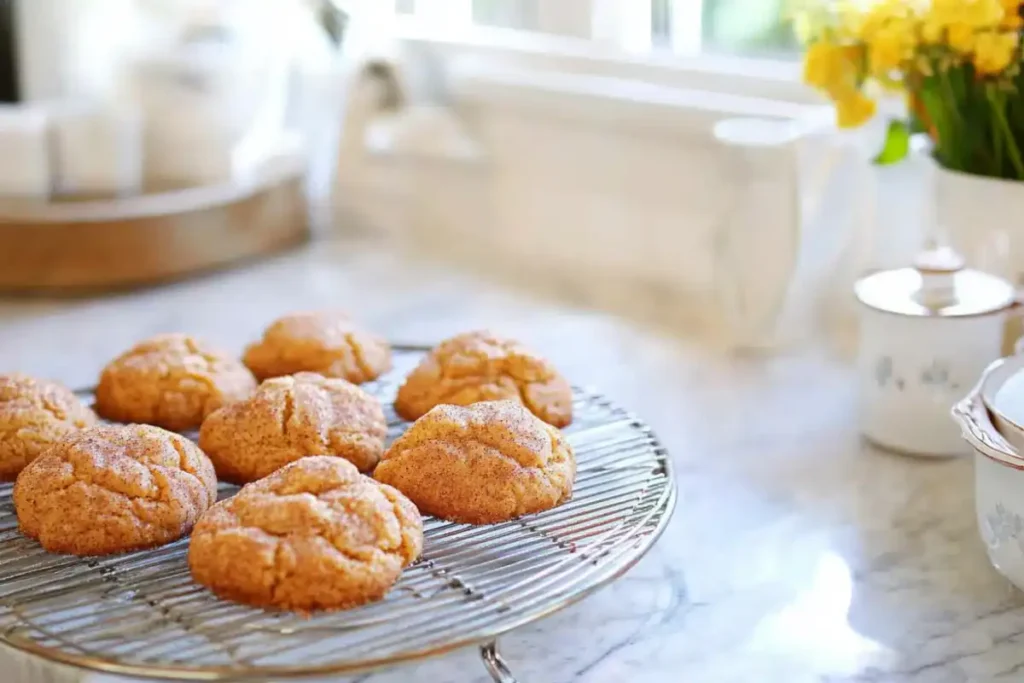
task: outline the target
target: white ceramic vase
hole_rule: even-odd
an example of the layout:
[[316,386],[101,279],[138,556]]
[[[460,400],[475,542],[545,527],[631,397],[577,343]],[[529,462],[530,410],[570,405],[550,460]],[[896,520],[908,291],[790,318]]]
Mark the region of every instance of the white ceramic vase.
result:
[[1020,288],[1024,283],[1024,225],[1020,218],[1024,213],[1024,182],[973,175],[949,170],[936,165],[935,178],[935,199],[936,218],[952,246],[964,255],[973,267],[1004,277]]

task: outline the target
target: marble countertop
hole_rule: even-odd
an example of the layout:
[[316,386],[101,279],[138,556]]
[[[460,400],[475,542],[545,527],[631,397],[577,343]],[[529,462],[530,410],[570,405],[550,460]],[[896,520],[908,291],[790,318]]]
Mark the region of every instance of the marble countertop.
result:
[[[515,293],[442,268],[363,245],[329,243],[237,271],[132,294],[64,302],[29,300],[0,302],[0,351],[4,368],[53,377],[76,387],[91,384],[104,362],[140,337],[163,331],[189,331],[238,350],[274,316],[289,310],[330,306],[345,308],[394,340],[430,343],[455,332],[485,325],[525,340],[551,357],[575,383],[596,385],[647,419],[670,449],[679,473],[679,505],[670,526],[648,556],[616,583],[574,607],[501,638],[501,650],[521,683],[718,682],[792,683],[874,681],[937,683],[1021,680],[1024,676],[1024,597],[990,568],[975,530],[970,460],[921,461],[876,452],[861,444],[856,431],[852,368],[819,349],[743,360],[609,316]],[[421,680],[433,683],[489,681],[472,649],[400,669],[349,679],[375,683]],[[49,671],[32,667],[41,682]]]

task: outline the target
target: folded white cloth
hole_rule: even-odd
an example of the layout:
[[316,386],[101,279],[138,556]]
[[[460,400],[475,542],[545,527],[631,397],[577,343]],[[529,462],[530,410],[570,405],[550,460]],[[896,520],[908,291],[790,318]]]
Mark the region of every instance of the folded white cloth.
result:
[[136,111],[126,108],[114,108],[78,102],[56,105],[51,108],[52,135],[51,140],[55,191],[59,194],[117,196],[130,196],[142,191],[142,120]]
[[0,196],[30,197],[44,199],[51,194],[51,162],[48,137],[49,117],[44,108],[10,105],[0,107],[0,158],[4,159],[0,167]]

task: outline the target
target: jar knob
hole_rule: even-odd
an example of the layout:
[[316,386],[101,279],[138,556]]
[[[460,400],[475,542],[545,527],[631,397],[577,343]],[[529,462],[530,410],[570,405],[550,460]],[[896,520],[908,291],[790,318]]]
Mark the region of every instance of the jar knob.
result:
[[922,252],[915,261],[914,266],[921,278],[920,286],[914,297],[917,302],[929,308],[942,308],[956,304],[958,300],[955,284],[955,275],[965,267],[965,262],[962,256],[953,249],[946,247],[939,247]]

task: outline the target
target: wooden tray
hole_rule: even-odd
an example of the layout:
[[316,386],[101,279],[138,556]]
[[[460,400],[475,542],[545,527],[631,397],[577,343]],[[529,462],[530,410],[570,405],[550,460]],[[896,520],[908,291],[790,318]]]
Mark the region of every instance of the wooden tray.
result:
[[84,293],[93,290],[115,289],[176,279],[283,250],[309,239],[309,218],[301,165],[291,164],[265,172],[244,184],[192,188],[150,193],[127,199],[75,199],[45,203],[16,200],[0,200],[0,292]]

